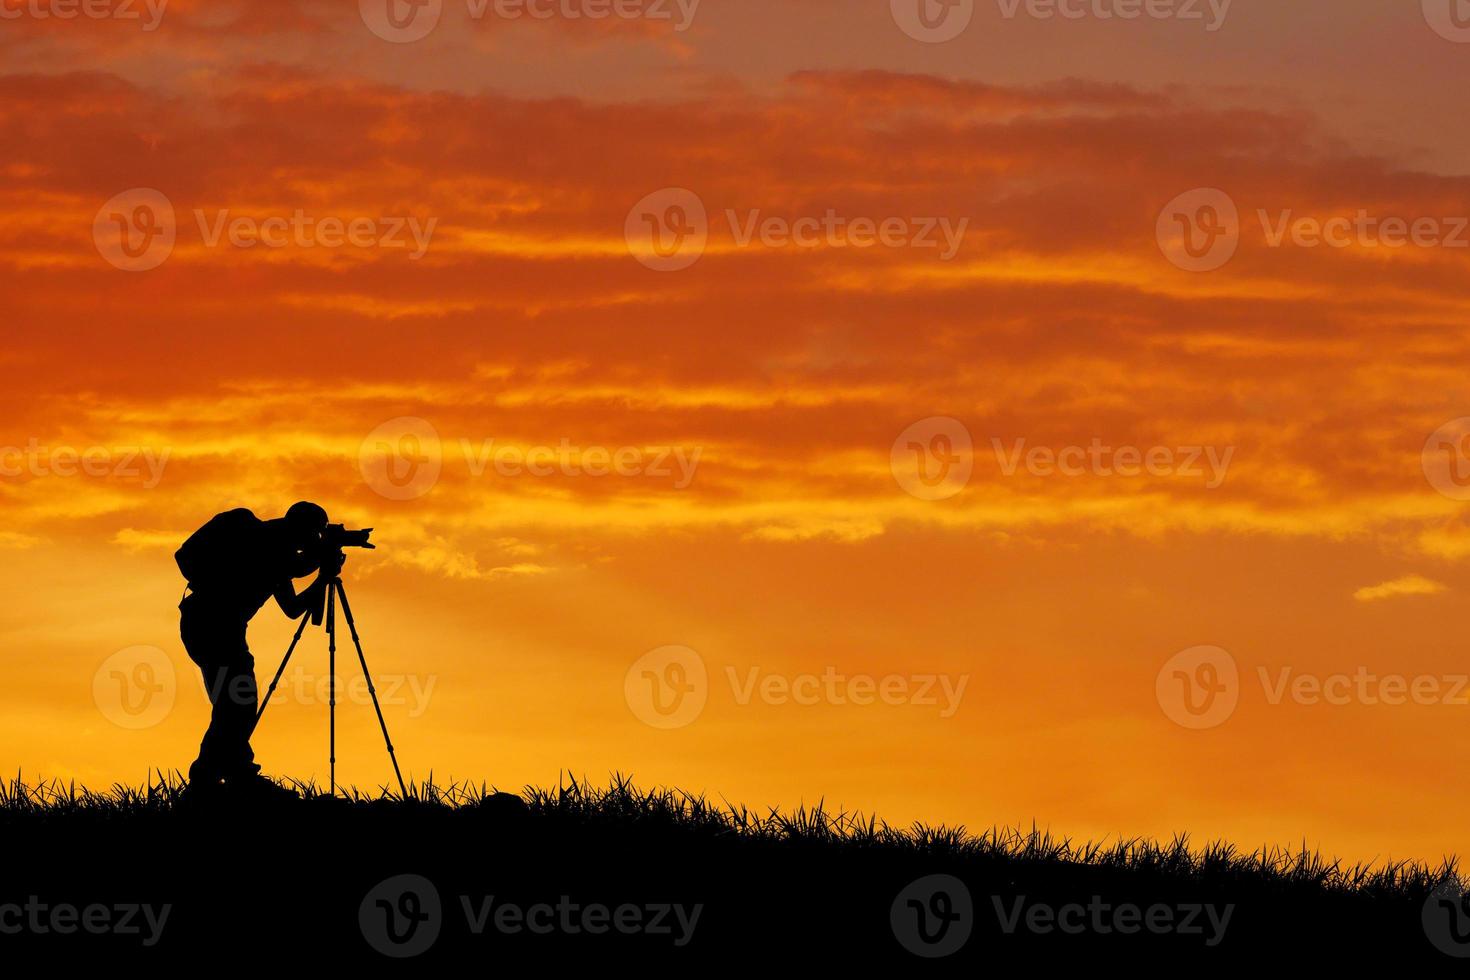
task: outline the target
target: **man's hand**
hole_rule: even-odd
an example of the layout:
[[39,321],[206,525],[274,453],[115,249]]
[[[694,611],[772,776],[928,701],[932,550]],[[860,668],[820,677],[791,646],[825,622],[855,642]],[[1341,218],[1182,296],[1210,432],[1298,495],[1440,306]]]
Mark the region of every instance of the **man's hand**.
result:
[[311,617],[313,625],[320,625],[323,619],[328,589],[334,579],[326,573],[324,567],[315,581],[302,592],[300,597],[303,601],[306,611]]

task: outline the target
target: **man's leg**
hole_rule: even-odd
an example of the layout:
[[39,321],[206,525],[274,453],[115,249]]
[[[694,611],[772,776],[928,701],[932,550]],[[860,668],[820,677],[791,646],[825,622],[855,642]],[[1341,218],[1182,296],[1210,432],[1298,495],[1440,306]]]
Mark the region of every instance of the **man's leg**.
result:
[[253,668],[253,658],[247,654],[244,658],[228,662],[201,665],[201,671],[212,706],[211,721],[201,743],[199,756],[190,769],[190,781],[212,782],[251,775],[258,772],[259,767],[254,765],[249,740],[258,706],[258,698]]
[[223,721],[222,702],[227,683],[228,671],[224,665],[206,663],[200,665],[206,692],[211,704],[211,719],[200,745],[198,756],[190,767],[189,775],[190,783],[196,785],[217,782],[223,775],[219,757],[219,747],[224,727]]
[[207,760],[207,770],[219,778],[235,778],[257,772],[249,742],[258,705],[258,699],[253,669],[253,658],[248,657],[243,661],[235,661],[205,669],[206,683],[213,685],[210,692],[213,706],[210,725],[201,744],[201,760]]
[[254,670],[254,658],[247,653],[243,660],[232,663],[228,669],[228,711],[223,723],[222,742],[220,750],[227,765],[226,778],[238,778],[257,774],[260,767],[253,763],[254,756],[249,740],[252,733],[258,708],[258,693]]
[[200,746],[199,756],[190,768],[190,781],[201,785],[256,772],[248,740],[253,726],[257,700],[253,670],[254,662],[247,645],[245,623],[201,604],[197,596],[190,596],[181,605],[180,634],[189,656],[200,668],[211,709],[211,720]]

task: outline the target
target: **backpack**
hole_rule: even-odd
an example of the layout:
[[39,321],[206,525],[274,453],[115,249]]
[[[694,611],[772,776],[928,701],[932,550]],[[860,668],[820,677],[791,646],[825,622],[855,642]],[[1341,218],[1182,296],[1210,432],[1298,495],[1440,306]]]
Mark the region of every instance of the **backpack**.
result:
[[248,509],[239,508],[216,515],[187,539],[175,555],[176,563],[192,589],[214,585],[227,581],[242,555],[247,552],[252,539],[258,534],[263,522]]

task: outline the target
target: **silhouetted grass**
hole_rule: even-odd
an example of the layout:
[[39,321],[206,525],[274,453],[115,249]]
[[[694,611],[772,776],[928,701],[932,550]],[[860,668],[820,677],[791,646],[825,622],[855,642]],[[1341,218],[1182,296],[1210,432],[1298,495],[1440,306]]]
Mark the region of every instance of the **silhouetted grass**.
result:
[[[1240,848],[1226,841],[1193,846],[1188,837],[1081,842],[1036,827],[890,826],[874,816],[812,806],[762,810],[669,788],[641,789],[619,774],[606,785],[565,777],[558,786],[507,794],[481,782],[411,782],[405,796],[385,787],[371,793],[350,788],[331,797],[313,783],[294,783],[302,799],[260,807],[202,808],[190,802],[178,773],[167,773],[138,788],[119,784],[100,792],[56,781],[27,784],[19,776],[0,785],[0,831],[7,840],[35,843],[16,863],[19,882],[64,882],[78,895],[144,885],[163,896],[209,894],[208,908],[238,903],[243,922],[282,897],[279,887],[176,861],[177,854],[209,857],[221,840],[265,832],[263,852],[287,855],[286,884],[299,874],[313,895],[288,893],[308,918],[323,909],[351,910],[373,883],[403,872],[423,873],[448,894],[578,895],[613,904],[626,899],[683,897],[708,907],[698,949],[709,961],[723,961],[727,950],[751,952],[751,942],[816,942],[839,960],[912,962],[889,928],[889,908],[904,885],[931,874],[956,875],[975,897],[981,935],[965,954],[992,963],[1001,949],[1030,961],[1094,962],[1099,954],[1245,962],[1286,940],[1321,962],[1326,950],[1361,963],[1365,936],[1399,959],[1441,956],[1427,945],[1418,916],[1434,889],[1459,882],[1457,863],[1343,863],[1306,848]],[[1016,897],[1058,905],[1104,898],[1111,903],[1216,903],[1238,907],[1223,943],[1206,948],[1176,936],[1133,939],[1022,934],[995,927],[985,902],[993,895],[997,910]],[[337,915],[338,943],[361,955],[362,939]],[[566,952],[553,942],[532,952]]]
[[[1027,830],[994,826],[975,833],[964,827],[914,825],[898,829],[870,815],[828,810],[822,802],[785,812],[772,808],[764,812],[672,788],[639,789],[626,775],[614,774],[606,787],[575,777],[552,789],[527,786],[519,796],[530,818],[572,833],[579,827],[782,844],[823,847],[837,854],[876,850],[968,863],[1002,862],[1020,867],[1068,865],[1153,876],[1311,889],[1322,892],[1421,901],[1437,884],[1458,879],[1458,861],[1451,856],[1435,866],[1409,861],[1346,864],[1314,850],[1264,846],[1248,852],[1223,840],[1193,847],[1187,834],[1162,842],[1139,837],[1110,842],[1077,842],[1034,826]],[[179,810],[186,783],[177,772],[161,773],[142,788],[118,784],[100,792],[55,780],[27,784],[19,777],[0,784],[0,829],[22,831],[34,821],[122,820]],[[430,780],[408,783],[407,797],[385,786],[374,792],[338,787],[338,802],[353,807],[400,807],[407,811],[472,811],[492,806],[506,795],[486,784],[455,781],[442,785]],[[327,799],[327,792],[313,782],[286,781],[309,804]]]

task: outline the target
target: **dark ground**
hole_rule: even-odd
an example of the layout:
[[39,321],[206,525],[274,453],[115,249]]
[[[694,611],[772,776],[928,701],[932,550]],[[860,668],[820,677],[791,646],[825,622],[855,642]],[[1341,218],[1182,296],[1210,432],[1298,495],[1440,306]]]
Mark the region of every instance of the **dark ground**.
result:
[[917,828],[902,832],[819,810],[787,815],[753,814],[668,791],[642,793],[623,781],[601,791],[584,784],[514,798],[477,789],[413,790],[416,799],[333,799],[309,792],[299,801],[194,806],[167,781],[145,791],[116,789],[106,795],[9,786],[0,799],[0,831],[7,845],[0,891],[0,952],[35,952],[43,962],[178,963],[207,959],[249,970],[285,965],[386,963],[385,956],[412,953],[411,967],[610,965],[633,971],[652,966],[711,966],[785,973],[802,968],[935,969],[974,974],[999,967],[1166,965],[1191,968],[1303,965],[1319,970],[1342,964],[1463,969],[1470,954],[1470,918],[1455,892],[1442,904],[1446,867],[1345,868],[1307,855],[1241,856],[1223,845],[1193,851],[1182,842],[1071,846],[1040,835]]

